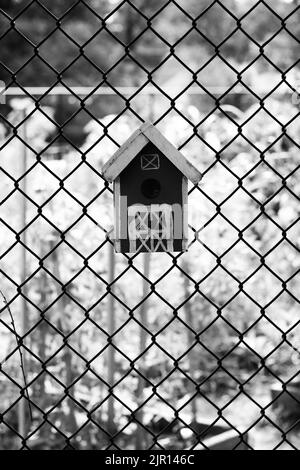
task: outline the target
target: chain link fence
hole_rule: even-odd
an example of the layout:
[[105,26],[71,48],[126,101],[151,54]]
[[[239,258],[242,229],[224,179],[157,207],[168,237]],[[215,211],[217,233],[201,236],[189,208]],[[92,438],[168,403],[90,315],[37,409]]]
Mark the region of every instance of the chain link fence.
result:
[[[4,44],[8,36],[23,38],[24,59],[11,69],[9,59],[0,62],[4,83],[1,87],[1,236],[0,385],[0,446],[6,449],[245,449],[300,449],[300,393],[299,370],[300,349],[299,310],[299,117],[297,83],[289,77],[297,69],[298,59],[282,70],[271,58],[268,47],[283,33],[300,42],[288,24],[300,11],[295,2],[285,17],[265,1],[254,2],[238,17],[227,2],[211,1],[195,17],[183,1],[162,1],[150,15],[143,2],[111,2],[75,1],[62,11],[42,0],[21,2],[13,12],[3,2],[0,44]],[[144,120],[151,120],[203,174],[201,185],[189,187],[189,252],[125,255],[115,254],[110,239],[113,216],[113,190],[100,173],[104,163]],[[262,7],[278,21],[278,28],[263,41],[249,35],[246,21]],[[196,68],[182,58],[181,45],[191,33],[209,43],[211,55]],[[103,33],[118,44],[118,54],[112,54],[111,65],[104,70],[88,50],[89,43]],[[39,40],[30,38],[19,23],[30,11],[41,12],[53,23]],[[224,49],[236,33],[244,35],[253,48],[251,59],[240,67]],[[70,63],[54,67],[44,50],[58,32],[62,49],[67,40],[75,51]],[[216,9],[233,22],[220,42],[204,32],[203,22]],[[169,8],[183,16],[186,27],[172,43],[158,21]],[[262,57],[277,74],[276,84],[249,83],[247,73]],[[78,8],[90,16],[96,28],[87,40],[77,30],[74,38],[67,22]],[[234,77],[228,85],[216,86],[200,78],[214,60],[226,67]],[[72,68],[79,61],[98,75],[96,86],[80,87],[72,79]],[[23,74],[33,61],[49,69],[49,83],[31,87]],[[157,74],[171,59],[186,76],[183,87],[171,79],[165,87]],[[130,87],[116,82],[115,69],[125,62],[132,74],[143,73],[139,84]],[[120,15],[119,22],[143,20],[139,32],[121,38],[113,16]],[[145,50],[156,41],[164,54],[151,69],[144,62]],[[136,44],[151,32],[142,54],[137,53]],[[84,114],[84,128],[77,121]]]

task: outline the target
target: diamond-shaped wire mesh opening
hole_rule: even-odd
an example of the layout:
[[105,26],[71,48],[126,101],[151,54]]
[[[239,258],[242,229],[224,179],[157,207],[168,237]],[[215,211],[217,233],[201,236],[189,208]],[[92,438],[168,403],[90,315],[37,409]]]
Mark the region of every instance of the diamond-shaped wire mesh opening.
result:
[[[300,392],[299,371],[300,356],[299,305],[299,99],[299,7],[294,2],[272,1],[189,1],[185,0],[145,1],[38,0],[4,1],[0,1],[0,78],[7,88],[1,97],[0,148],[1,199],[0,228],[1,291],[0,340],[0,440],[4,449],[204,449],[208,448],[255,449],[299,449]],[[102,166],[134,131],[145,120],[150,120],[203,173],[203,183],[189,186],[189,249],[188,253],[113,254],[112,243],[114,188],[103,178]]]

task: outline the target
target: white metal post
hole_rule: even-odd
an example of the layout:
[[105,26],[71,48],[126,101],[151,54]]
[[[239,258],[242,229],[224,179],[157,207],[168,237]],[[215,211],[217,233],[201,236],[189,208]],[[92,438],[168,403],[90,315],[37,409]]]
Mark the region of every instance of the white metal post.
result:
[[[145,252],[143,258],[143,271],[144,279],[143,277],[142,297],[144,300],[149,291],[149,285],[148,280],[150,272],[150,252]],[[143,378],[140,375],[138,378],[138,384],[136,392],[137,402],[137,407],[141,406],[141,408],[136,415],[138,422],[142,424],[143,422],[143,402],[145,382]],[[137,424],[136,445],[136,450],[141,450],[146,442],[147,437],[144,429],[141,425]],[[140,307],[139,316],[139,320],[146,329],[148,326],[148,314],[147,316],[148,303],[145,299]],[[144,328],[140,328],[139,355],[144,353],[146,349],[147,333]],[[139,368],[144,375],[145,372],[145,354],[139,360]]]
[[[111,292],[108,298],[108,308],[107,312],[108,316],[108,334],[111,338],[115,330],[115,300]],[[108,383],[111,388],[114,384],[115,372],[115,349],[112,343],[108,349]],[[108,242],[109,252],[108,254],[109,258],[109,264],[108,262],[109,270],[109,279],[110,289],[112,289],[112,283],[114,282],[115,274],[115,254],[114,247],[113,243]],[[114,397],[110,394],[108,401],[108,431],[112,434],[114,433],[116,428],[115,423]]]
[[[27,222],[27,200],[25,196],[23,196],[21,206],[21,229],[23,232],[21,239],[25,246],[21,247],[21,283],[25,283],[27,278],[27,253],[25,248],[27,241],[27,234],[25,229]],[[20,127],[20,136],[23,141],[21,144],[22,148],[21,163],[22,172],[23,177],[21,181],[21,189],[25,195],[27,191],[27,183],[25,174],[27,170],[28,164],[27,160],[28,156],[27,147],[23,142],[27,142],[26,108],[21,110],[21,118],[23,123]],[[28,321],[28,307],[26,298],[27,292],[27,286],[24,284],[22,290],[20,320],[20,336],[23,338],[27,331]],[[25,395],[19,400],[18,415],[18,430],[20,435],[25,439],[27,434],[28,426],[26,415],[26,400]],[[25,377],[26,379],[27,369],[27,356],[25,348],[23,350],[23,360],[24,378],[20,364],[20,382],[23,383]]]

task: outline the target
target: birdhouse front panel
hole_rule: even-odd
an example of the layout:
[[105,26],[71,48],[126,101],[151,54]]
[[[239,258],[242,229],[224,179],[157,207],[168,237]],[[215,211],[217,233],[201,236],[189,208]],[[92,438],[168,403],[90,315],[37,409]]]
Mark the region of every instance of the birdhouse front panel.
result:
[[117,190],[118,197],[123,202],[121,210],[124,216],[125,205],[127,208],[127,217],[120,217],[119,224],[119,234],[124,234],[119,238],[118,251],[132,253],[139,251],[185,251],[184,227],[184,202],[183,187],[186,179],[178,169],[153,143],[149,142],[145,146],[121,173],[116,184],[120,186]]

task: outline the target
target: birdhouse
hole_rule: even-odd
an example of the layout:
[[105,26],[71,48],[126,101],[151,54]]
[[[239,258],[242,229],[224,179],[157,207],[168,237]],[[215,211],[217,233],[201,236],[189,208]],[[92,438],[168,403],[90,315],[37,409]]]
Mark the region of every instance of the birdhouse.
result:
[[114,183],[114,207],[115,215],[114,240],[116,252],[127,253],[164,251],[173,252],[187,251],[188,233],[188,179],[195,185],[200,181],[201,175],[195,167],[150,123],[144,123],[120,148],[103,167],[103,174],[106,180]]

